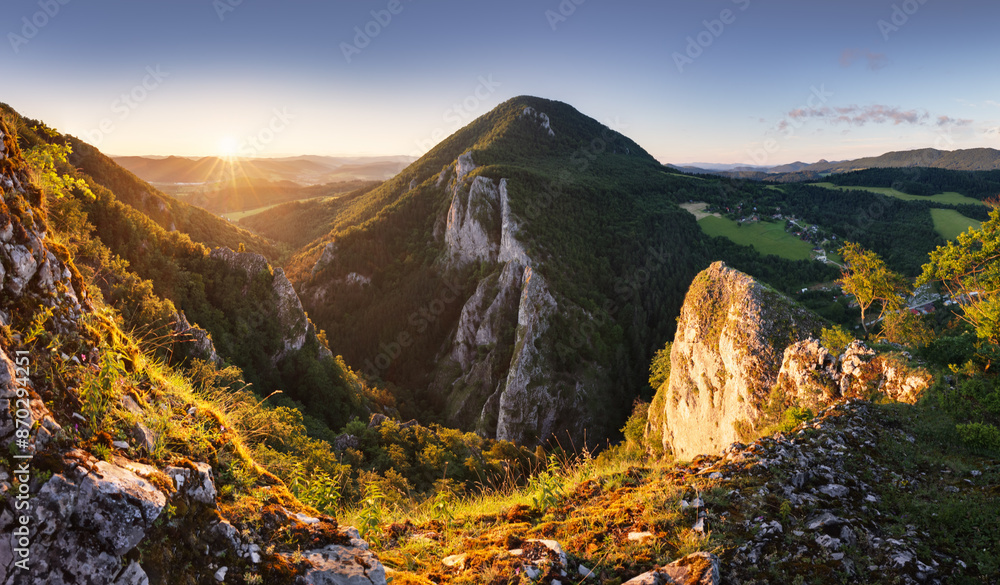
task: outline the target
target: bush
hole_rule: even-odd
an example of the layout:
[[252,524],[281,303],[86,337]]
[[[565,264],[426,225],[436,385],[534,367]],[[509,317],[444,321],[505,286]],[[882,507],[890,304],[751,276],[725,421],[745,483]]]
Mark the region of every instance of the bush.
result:
[[973,449],[987,451],[1000,452],[1000,429],[991,424],[982,423],[957,424],[956,429],[963,442]]

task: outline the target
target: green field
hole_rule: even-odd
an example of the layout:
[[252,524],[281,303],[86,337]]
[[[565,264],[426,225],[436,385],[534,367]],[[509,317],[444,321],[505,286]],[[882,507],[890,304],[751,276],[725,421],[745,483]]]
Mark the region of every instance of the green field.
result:
[[970,227],[977,229],[981,227],[981,222],[967,217],[954,210],[932,208],[930,211],[936,231],[943,237],[950,240],[956,239],[959,234],[965,231]]
[[[712,216],[707,216],[698,221],[699,226],[707,235],[725,237],[740,245],[751,246],[763,254],[772,254],[792,260],[807,260],[811,258],[812,244],[801,240],[791,234],[785,232],[783,223],[762,222],[746,223],[741,227],[734,221],[727,218]],[[837,262],[837,258],[831,255],[830,259]]]
[[812,183],[812,185],[829,189],[846,190],[857,190],[870,191],[897,198],[910,201],[930,201],[944,204],[957,205],[965,204],[982,205],[981,201],[960,194],[956,192],[946,192],[937,194],[930,196],[923,196],[907,194],[892,188],[869,187],[847,186],[841,186],[826,182]]

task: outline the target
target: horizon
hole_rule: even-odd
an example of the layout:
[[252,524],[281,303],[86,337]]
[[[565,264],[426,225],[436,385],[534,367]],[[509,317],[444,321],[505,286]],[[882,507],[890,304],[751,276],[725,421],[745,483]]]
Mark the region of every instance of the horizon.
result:
[[1000,147],[1000,82],[988,76],[992,16],[1000,16],[1000,6],[968,0],[946,5],[919,0],[804,5],[788,1],[764,5],[754,0],[723,0],[676,7],[644,2],[609,5],[581,0],[554,0],[537,5],[521,0],[503,5],[464,5],[461,10],[403,0],[380,0],[353,6],[224,0],[91,6],[64,0],[12,0],[0,76],[20,81],[6,86],[0,101],[116,156],[240,157],[252,158],[420,156],[449,135],[513,96],[530,95],[561,101],[629,136],[662,163],[764,166],[857,158],[924,148],[951,150]]

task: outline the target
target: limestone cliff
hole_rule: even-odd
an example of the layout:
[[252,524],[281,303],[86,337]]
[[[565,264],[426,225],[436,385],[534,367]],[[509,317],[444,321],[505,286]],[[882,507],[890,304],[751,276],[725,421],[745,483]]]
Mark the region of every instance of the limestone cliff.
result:
[[697,455],[717,453],[735,441],[747,439],[775,410],[793,406],[816,409],[844,396],[869,395],[875,391],[897,400],[914,401],[931,379],[925,372],[911,368],[900,355],[879,355],[855,341],[842,355],[833,355],[817,341],[823,321],[786,297],[719,261],[696,276],[685,298],[671,352],[670,379],[660,387],[650,407],[646,435],[658,440],[679,459],[689,459]]
[[586,396],[596,390],[599,380],[573,381],[571,392],[557,390],[555,369],[543,348],[551,345],[551,340],[543,339],[553,312],[566,309],[566,300],[558,300],[543,275],[538,272],[518,237],[519,223],[511,211],[507,179],[493,180],[474,173],[476,166],[468,151],[455,162],[451,188],[452,196],[444,231],[448,269],[454,270],[477,261],[495,268],[479,281],[474,293],[465,301],[455,332],[445,343],[433,385],[447,397],[447,418],[465,426],[473,426],[482,434],[521,443],[536,443],[569,426],[572,437],[582,439],[582,431],[594,416],[581,407]]

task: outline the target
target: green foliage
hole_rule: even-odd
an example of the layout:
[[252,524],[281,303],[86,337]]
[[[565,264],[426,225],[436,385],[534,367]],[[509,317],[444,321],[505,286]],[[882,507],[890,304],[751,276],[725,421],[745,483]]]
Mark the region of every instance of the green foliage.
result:
[[1000,297],[997,293],[1000,288],[1000,261],[996,260],[1000,252],[1000,209],[994,209],[990,214],[989,221],[982,224],[981,229],[967,232],[958,236],[957,240],[939,248],[930,255],[930,260],[924,267],[918,285],[934,280],[940,281],[951,295],[962,302],[964,319],[972,325],[978,337],[991,344],[1000,344]]
[[78,392],[83,416],[87,419],[92,433],[106,431],[106,422],[114,406],[118,404],[122,393],[121,389],[126,373],[123,356],[115,350],[105,345],[98,349],[100,355],[98,363],[82,371]]
[[376,536],[382,523],[385,514],[384,501],[386,497],[379,485],[375,482],[364,485],[364,497],[362,503],[362,507],[358,515],[359,522],[357,527],[362,537],[371,540],[373,536]]
[[853,295],[861,308],[862,325],[867,333],[870,327],[865,313],[874,306],[879,310],[878,319],[884,317],[887,313],[899,311],[905,307],[905,299],[910,293],[910,287],[901,275],[889,269],[881,258],[875,253],[865,250],[855,243],[848,241],[840,251],[846,266],[844,273],[838,281],[845,294]]
[[854,339],[854,336],[838,325],[829,328],[823,327],[820,339],[821,343],[832,355],[837,356],[841,355]]
[[956,425],[956,429],[962,441],[975,450],[996,453],[1000,453],[1000,429],[991,424],[985,423],[967,423]]
[[626,449],[635,453],[644,453],[646,449],[645,430],[647,425],[648,413],[651,404],[637,400],[634,405],[632,413],[625,425],[621,430],[624,436]]
[[73,149],[69,144],[48,143],[44,142],[33,148],[29,149],[25,152],[25,159],[31,171],[33,182],[42,189],[50,196],[57,198],[69,196],[73,191],[77,191],[83,196],[93,198],[94,194],[90,189],[85,180],[66,174],[60,174],[59,168],[67,164],[67,160]]
[[534,507],[543,512],[558,503],[564,495],[564,489],[561,474],[562,466],[555,454],[549,456],[546,469],[534,475],[529,482],[529,491],[532,495],[532,502]]
[[649,384],[654,390],[659,389],[661,385],[669,381],[670,375],[672,342],[667,342],[663,348],[657,351],[650,365],[649,370],[650,374],[649,379]]

